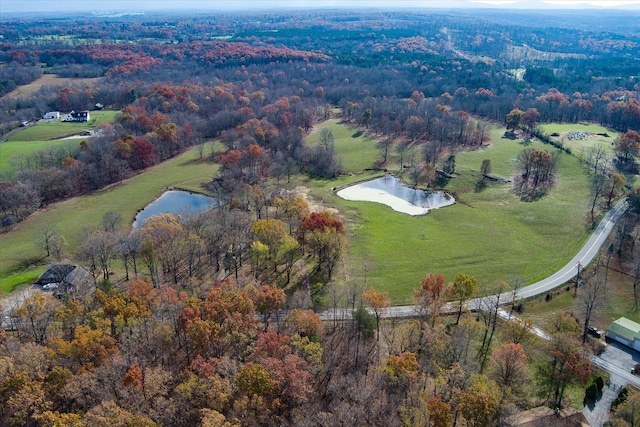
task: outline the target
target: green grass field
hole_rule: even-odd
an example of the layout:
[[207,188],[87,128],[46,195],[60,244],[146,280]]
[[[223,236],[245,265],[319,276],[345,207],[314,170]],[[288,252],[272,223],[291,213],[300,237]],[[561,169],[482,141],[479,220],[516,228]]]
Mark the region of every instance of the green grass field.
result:
[[131,223],[137,212],[163,193],[168,188],[178,188],[195,191],[202,191],[201,184],[209,182],[216,172],[216,166],[202,162],[196,162],[197,150],[194,148],[180,156],[156,166],[143,173],[110,188],[87,195],[51,205],[45,210],[36,212],[10,232],[0,236],[0,289],[8,293],[17,285],[38,276],[39,270],[31,268],[32,273],[25,272],[24,268],[33,264],[41,265],[51,260],[41,259],[44,254],[35,243],[37,231],[47,224],[55,224],[68,242],[67,250],[70,258],[74,257],[73,253],[77,243],[78,234],[82,226],[91,225],[100,226],[104,213],[110,211],[119,212],[126,224]]
[[0,176],[9,177],[17,170],[16,159],[18,156],[22,156],[42,150],[46,150],[52,147],[64,147],[69,146],[75,148],[75,146],[79,144],[82,139],[72,139],[68,140],[40,141],[8,141],[0,144]]
[[360,173],[365,169],[373,167],[374,163],[379,156],[377,145],[378,141],[368,137],[364,132],[352,127],[339,124],[339,119],[331,119],[317,125],[314,129],[314,132],[307,138],[307,142],[311,145],[319,143],[321,129],[328,129],[332,131],[335,139],[335,148],[341,159],[343,164],[343,168],[351,173]]
[[54,121],[40,122],[27,128],[11,137],[8,141],[45,141],[70,135],[78,134],[84,131],[93,129],[99,124],[105,122],[113,122],[119,111],[115,110],[104,110],[100,111],[90,111],[90,120],[87,122],[70,122]]
[[[550,274],[569,260],[589,233],[584,221],[588,208],[588,186],[584,168],[573,156],[560,155],[555,185],[545,196],[534,202],[522,202],[511,190],[510,184],[489,183],[481,192],[475,189],[482,159],[492,159],[492,175],[509,179],[517,167],[516,156],[525,147],[517,142],[501,138],[505,128],[494,128],[490,145],[484,149],[456,153],[456,176],[444,188],[454,193],[458,204],[436,210],[425,216],[413,217],[396,212],[383,205],[364,202],[348,202],[334,195],[333,188],[377,176],[382,172],[366,171],[380,155],[375,141],[360,134],[356,129],[332,120],[319,125],[333,130],[336,147],[347,173],[335,180],[309,180],[302,177],[300,183],[307,186],[313,202],[338,209],[348,227],[349,242],[344,263],[340,265],[335,277],[338,282],[364,284],[389,293],[394,303],[410,303],[412,291],[428,272],[442,272],[450,282],[458,272],[470,274],[480,279],[483,294],[494,290],[496,281],[519,277],[529,283]],[[35,231],[44,224],[56,223],[69,243],[68,252],[72,253],[80,224],[99,224],[106,211],[118,211],[126,221],[131,221],[137,212],[169,187],[197,190],[215,174],[214,165],[192,161],[197,157],[197,149],[193,150],[109,189],[51,206],[47,210],[34,214],[10,233],[1,237],[0,286],[7,291],[20,282],[16,275],[25,274],[22,268],[43,255],[34,242]],[[553,147],[534,142],[531,146],[552,151]],[[399,169],[391,157],[388,170]],[[311,143],[319,136],[317,131],[309,138]]]
[[[334,195],[331,188],[380,175],[375,173],[361,173],[361,166],[380,156],[374,144],[354,157],[349,153],[343,161],[348,173],[359,174],[345,176],[336,181],[308,181],[312,196],[322,204],[337,208],[344,217],[349,229],[349,255],[338,279],[347,282],[363,283],[389,293],[395,303],[410,303],[412,291],[428,272],[442,272],[450,282],[458,272],[476,276],[482,284],[483,294],[494,290],[496,281],[519,277],[530,283],[550,274],[570,260],[588,234],[584,219],[587,212],[589,191],[584,168],[575,158],[564,154],[559,159],[555,186],[542,198],[534,202],[522,202],[511,190],[510,184],[490,184],[482,191],[474,190],[482,159],[492,159],[492,174],[509,179],[517,167],[516,156],[525,147],[517,142],[501,138],[505,128],[497,128],[492,131],[492,141],[489,147],[479,150],[457,153],[456,158],[456,176],[444,188],[456,195],[458,203],[453,206],[435,210],[425,216],[413,217],[393,211],[388,207],[374,203],[345,201]],[[333,130],[338,151],[344,146],[351,146],[355,130],[341,131],[342,125],[332,122],[325,124]],[[533,142],[532,147],[554,151],[553,147]],[[368,159],[358,163],[358,158]]]
[[[566,147],[570,148],[573,154],[579,156],[587,156],[589,149],[599,145],[605,148],[605,153],[610,157],[614,155],[613,144],[619,133],[594,124],[583,124],[549,123],[540,125],[541,129],[549,135],[556,133],[560,136],[550,137],[553,142],[560,142]],[[585,132],[589,132],[593,135],[583,139],[568,139],[569,134],[580,131]],[[599,134],[606,134],[610,136],[597,135]]]
[[16,171],[15,157],[22,155],[26,155],[41,150],[56,146],[73,146],[79,144],[84,139],[75,139],[61,140],[55,139],[84,132],[93,129],[98,125],[105,122],[113,122],[119,111],[111,110],[107,111],[91,111],[91,121],[82,123],[69,123],[57,121],[44,122],[40,122],[16,133],[7,141],[0,144],[0,176],[5,177],[9,177]]

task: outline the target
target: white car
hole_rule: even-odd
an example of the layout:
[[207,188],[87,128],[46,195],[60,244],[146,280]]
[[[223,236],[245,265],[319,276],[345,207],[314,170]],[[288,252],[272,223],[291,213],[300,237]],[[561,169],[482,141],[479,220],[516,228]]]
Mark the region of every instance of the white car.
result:
[[58,288],[58,284],[54,283],[51,283],[43,285],[43,291],[52,291]]

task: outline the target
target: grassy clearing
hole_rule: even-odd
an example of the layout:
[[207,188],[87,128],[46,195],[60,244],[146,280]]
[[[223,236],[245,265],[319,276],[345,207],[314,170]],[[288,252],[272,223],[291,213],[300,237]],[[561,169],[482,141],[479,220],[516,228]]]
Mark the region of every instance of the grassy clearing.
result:
[[307,138],[307,142],[312,146],[320,142],[320,131],[323,129],[328,129],[332,131],[335,139],[335,148],[342,160],[343,168],[351,173],[360,173],[365,169],[373,167],[375,161],[380,157],[378,152],[377,145],[378,141],[369,137],[363,132],[356,128],[340,124],[339,119],[331,119],[317,125],[314,129],[314,133]]
[[5,177],[9,177],[15,172],[16,168],[14,162],[15,157],[21,155],[26,155],[43,149],[47,149],[55,146],[70,147],[70,151],[74,151],[74,148],[84,139],[76,139],[58,140],[54,139],[74,134],[78,134],[94,128],[98,125],[105,122],[113,122],[119,111],[113,110],[107,110],[103,111],[95,111],[91,112],[91,121],[82,123],[69,123],[57,121],[44,122],[40,122],[16,133],[6,142],[0,143],[0,176]]
[[[607,282],[607,300],[593,315],[590,324],[604,331],[610,325],[612,321],[623,316],[640,323],[640,311],[633,310],[633,278],[617,271],[612,260]],[[536,324],[543,328],[550,315],[555,312],[571,311],[582,317],[583,305],[580,299],[580,290],[578,290],[578,297],[574,296],[573,284],[560,288],[556,289],[552,294],[553,298],[547,302],[544,295],[526,303],[521,317],[530,319]],[[604,267],[599,273],[604,275]]]
[[[568,261],[589,233],[582,220],[588,209],[588,187],[583,167],[572,156],[562,155],[559,160],[556,185],[543,198],[526,204],[513,194],[509,184],[489,184],[481,191],[475,188],[482,159],[491,158],[493,174],[509,179],[517,165],[515,158],[524,146],[516,142],[501,138],[505,128],[495,128],[490,146],[481,150],[462,152],[456,155],[456,177],[445,185],[445,189],[454,192],[458,201],[456,205],[434,211],[420,218],[398,213],[385,206],[373,203],[345,201],[334,195],[332,188],[379,176],[381,172],[364,171],[379,157],[376,141],[363,136],[355,129],[333,120],[323,124],[333,131],[337,150],[348,173],[335,180],[302,180],[314,202],[339,209],[349,230],[348,255],[336,275],[337,281],[363,283],[389,293],[394,303],[410,303],[413,290],[427,272],[441,272],[451,281],[458,272],[476,276],[482,284],[482,293],[488,293],[495,289],[495,282],[518,276],[530,282],[549,274]],[[40,253],[34,242],[35,231],[45,223],[56,223],[69,242],[68,252],[72,253],[79,224],[98,224],[106,211],[118,211],[126,221],[131,221],[136,212],[170,186],[196,190],[214,175],[214,166],[192,161],[197,157],[197,149],[189,153],[165,163],[110,189],[52,206],[45,212],[38,212],[9,234],[0,238],[0,247],[12,247],[11,256],[5,250],[0,258],[0,284],[8,283],[10,273],[31,262],[31,257]],[[553,150],[549,146],[533,143],[533,147]],[[317,132],[309,138],[313,144]]]
[[[596,146],[603,146],[607,155],[612,157],[614,150],[613,144],[619,133],[594,124],[583,124],[550,123],[539,126],[549,135],[556,133],[560,135],[550,139],[555,142],[560,142],[566,147],[570,148],[575,155],[581,155],[586,157],[588,150]],[[574,132],[589,132],[593,135],[583,139],[569,139],[568,136]],[[599,134],[606,134],[610,136],[597,135]]]
[[[496,281],[519,277],[529,282],[545,277],[567,262],[588,235],[583,219],[587,211],[589,191],[584,169],[575,158],[564,154],[559,158],[556,184],[544,197],[534,202],[524,202],[514,195],[509,184],[489,184],[481,191],[475,190],[482,159],[491,159],[493,174],[509,179],[517,167],[516,156],[525,147],[519,143],[501,138],[505,128],[495,128],[490,146],[481,150],[462,152],[456,155],[456,176],[444,188],[455,193],[457,205],[433,211],[426,216],[414,217],[398,213],[383,205],[374,203],[345,201],[334,195],[330,188],[380,175],[373,173],[344,177],[337,181],[313,181],[308,183],[312,196],[322,204],[337,208],[345,218],[349,232],[349,257],[340,274],[342,281],[361,283],[389,293],[394,303],[410,303],[412,292],[427,272],[442,272],[450,282],[458,272],[476,276],[482,284],[482,293],[488,293],[495,289]],[[347,144],[338,137],[341,133],[334,132],[337,148]],[[553,151],[552,147],[533,142],[532,147]],[[356,162],[344,160],[345,167]],[[379,156],[376,149],[369,158]],[[346,135],[352,135],[356,131],[350,130]]]
[[0,176],[9,176],[15,172],[16,168],[14,161],[15,158],[22,155],[26,155],[43,149],[47,149],[60,146],[65,147],[69,146],[73,149],[80,143],[81,139],[72,139],[68,140],[42,141],[15,141],[0,143]]
[[90,120],[87,122],[64,122],[55,120],[49,121],[42,121],[12,136],[8,141],[44,141],[71,135],[79,134],[83,132],[94,128],[98,125],[105,122],[114,122],[116,115],[120,112],[117,110],[104,110],[100,111],[90,111]]
[[44,86],[84,86],[91,85],[102,78],[99,77],[95,78],[64,78],[54,74],[45,74],[29,84],[20,86],[15,89],[11,92],[5,95],[6,97],[13,98],[29,97],[34,96],[36,92]]
[[35,263],[50,262],[46,259],[41,260],[37,257],[44,255],[35,242],[37,231],[47,224],[55,224],[68,242],[66,252],[73,254],[78,243],[77,239],[79,230],[85,225],[100,225],[104,213],[111,211],[120,213],[125,223],[132,223],[136,213],[168,188],[180,188],[196,191],[202,191],[202,184],[209,182],[216,172],[215,166],[204,162],[197,162],[198,151],[194,148],[182,155],[154,167],[142,174],[133,177],[115,186],[84,196],[51,205],[45,210],[36,212],[10,232],[0,236],[0,288],[9,293],[17,284],[24,283],[20,278],[25,272],[24,267]]

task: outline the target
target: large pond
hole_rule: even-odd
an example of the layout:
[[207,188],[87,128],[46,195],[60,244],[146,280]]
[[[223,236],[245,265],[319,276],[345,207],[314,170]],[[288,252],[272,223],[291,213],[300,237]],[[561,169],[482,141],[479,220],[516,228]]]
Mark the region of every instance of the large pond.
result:
[[403,186],[399,179],[390,175],[389,175],[342,189],[336,193],[340,197],[347,200],[356,201],[369,201],[384,204],[396,211],[411,215],[423,215],[433,209],[451,205],[455,203],[455,199],[450,194],[440,191],[429,192],[414,189]]
[[152,216],[167,213],[177,215],[189,212],[195,213],[204,212],[209,210],[217,205],[216,199],[209,197],[184,191],[171,190],[165,192],[158,198],[147,206],[136,215],[133,225],[134,228],[141,226],[145,220]]

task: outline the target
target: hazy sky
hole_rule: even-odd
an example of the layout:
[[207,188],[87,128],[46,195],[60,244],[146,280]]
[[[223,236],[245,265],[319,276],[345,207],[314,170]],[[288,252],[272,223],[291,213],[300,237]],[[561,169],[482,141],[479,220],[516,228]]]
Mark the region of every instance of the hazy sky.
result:
[[640,10],[640,0],[108,0],[104,1],[94,0],[0,0],[0,19],[3,13],[16,12],[117,11],[143,11],[177,9],[224,10],[237,9],[270,9],[278,7],[303,7],[307,8],[330,7],[361,7],[365,8],[378,7],[481,7],[528,8],[595,8],[602,7]]

